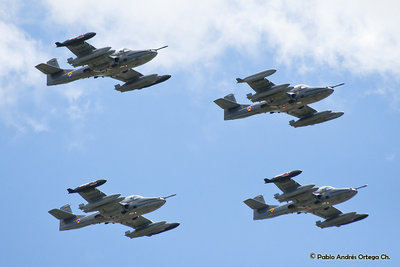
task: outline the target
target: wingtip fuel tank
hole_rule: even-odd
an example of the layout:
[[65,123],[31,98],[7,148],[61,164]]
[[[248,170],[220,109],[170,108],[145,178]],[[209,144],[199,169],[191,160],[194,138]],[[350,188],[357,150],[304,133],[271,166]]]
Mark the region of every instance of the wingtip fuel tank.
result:
[[264,179],[265,183],[273,183],[278,181],[283,180],[289,179],[298,175],[302,173],[302,170],[294,170],[292,171],[291,171],[275,176],[274,177],[270,179],[266,178]]
[[327,111],[318,112],[308,117],[300,119],[296,121],[292,120],[289,123],[291,126],[296,128],[299,127],[307,126],[317,124],[331,120],[341,117],[344,113],[345,112],[333,112],[329,110]]
[[119,84],[115,85],[115,90],[122,92],[131,91],[136,89],[140,89],[144,88],[163,82],[167,80],[172,76],[170,75],[163,75],[161,76],[157,74],[151,74],[149,75],[145,75],[132,80],[122,85]]
[[331,227],[335,226],[338,227],[342,225],[349,224],[364,219],[370,215],[366,214],[359,214],[355,212],[347,212],[349,213],[340,214],[334,218],[328,219],[322,222],[317,220],[316,225],[322,229],[324,228]]
[[271,69],[269,70],[263,71],[249,76],[243,79],[239,78],[236,79],[238,84],[239,83],[249,82],[262,79],[271,75],[275,73],[276,71],[275,69]]
[[147,237],[171,230],[179,226],[181,224],[179,223],[168,223],[165,221],[159,221],[161,222],[156,222],[152,223],[149,225],[139,229],[137,229],[133,231],[126,231],[124,235],[130,238],[134,238],[144,236],[149,236]]
[[84,42],[84,41],[89,39],[95,36],[97,34],[94,32],[89,32],[84,34],[83,34],[73,38],[67,40],[61,43],[62,42],[57,42],[55,43],[57,47],[60,47],[69,46]]
[[68,188],[67,190],[69,194],[73,193],[77,193],[92,189],[96,187],[100,186],[107,182],[107,180],[103,179],[99,179],[79,186],[74,189]]

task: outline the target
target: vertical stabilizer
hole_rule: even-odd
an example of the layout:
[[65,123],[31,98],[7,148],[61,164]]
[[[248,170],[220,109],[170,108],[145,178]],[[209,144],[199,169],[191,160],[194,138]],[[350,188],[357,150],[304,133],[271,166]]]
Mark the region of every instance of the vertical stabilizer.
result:
[[227,95],[223,98],[232,102],[237,103],[236,99],[234,95],[235,94],[229,94]]
[[58,62],[56,58],[54,58],[50,59],[50,60],[46,62],[46,64],[57,68],[60,69],[61,69],[59,66]]
[[72,214],[72,210],[69,204],[67,204],[63,206],[60,208],[60,210],[68,212]]

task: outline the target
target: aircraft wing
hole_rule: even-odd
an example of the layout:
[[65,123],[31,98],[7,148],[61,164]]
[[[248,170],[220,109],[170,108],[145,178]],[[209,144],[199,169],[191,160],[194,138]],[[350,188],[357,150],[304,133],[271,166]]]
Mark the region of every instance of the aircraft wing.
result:
[[287,201],[291,200],[299,202],[304,202],[312,199],[312,193],[317,190],[314,184],[305,185],[301,185],[291,178],[298,175],[303,171],[299,170],[295,170],[293,171],[287,172],[276,176],[270,179],[266,178],[264,179],[265,183],[273,183],[284,193],[280,194],[274,194],[274,198],[281,202]]
[[308,117],[312,115],[317,112],[316,110],[312,108],[307,105],[305,105],[298,108],[287,111],[287,113],[291,115],[301,119],[302,118]]
[[253,94],[248,94],[247,98],[253,102],[265,101],[269,104],[277,103],[281,103],[289,100],[289,96],[287,93],[294,88],[289,85],[291,84],[282,84],[276,85],[265,77],[269,76],[276,72],[276,70],[271,69],[254,74],[243,79],[239,78],[236,79],[238,83],[246,83],[257,93]]
[[82,57],[91,54],[96,48],[88,43],[84,41],[85,42],[82,42],[66,46],[70,51],[78,57]]
[[77,56],[77,58],[73,59],[72,58],[68,59],[68,63],[75,67],[87,65],[93,70],[100,71],[105,69],[109,64],[113,62],[113,60],[109,55],[115,51],[111,49],[110,51],[111,47],[107,47],[98,49],[86,42],[81,42],[79,43],[75,43],[71,45],[66,46],[69,50]]
[[342,214],[342,212],[334,207],[332,206],[328,206],[328,207],[315,210],[312,211],[313,214],[317,216],[321,217],[325,219],[329,219],[330,218],[335,217],[340,214]]
[[272,182],[284,193],[295,191],[297,188],[301,186],[301,185],[292,179],[290,178],[281,177],[277,177],[272,179],[271,180],[266,178],[267,179],[264,179],[266,183],[268,183]]
[[247,83],[253,90],[257,92],[257,93],[266,91],[270,89],[275,85],[275,84],[268,80],[269,79],[263,78],[261,78],[259,79],[247,81]]
[[139,229],[145,227],[153,222],[143,216],[126,216],[128,217],[124,217],[124,219],[119,222],[122,224],[131,227],[135,229]]
[[120,210],[121,206],[120,201],[124,199],[124,197],[122,197],[118,194],[107,195],[95,187],[99,186],[103,184],[107,181],[105,180],[98,180],[82,185],[74,189],[69,188],[68,191],[70,193],[77,193],[81,195],[89,204],[80,204],[78,208],[87,213],[88,212],[99,211],[103,214],[112,214]]
[[95,202],[103,198],[104,197],[106,197],[106,194],[99,190],[95,188],[85,191],[79,192],[78,192],[84,199],[90,203]]
[[96,188],[96,187],[100,186],[106,182],[106,180],[102,179],[98,180],[96,180],[79,186],[74,189],[70,188],[67,189],[67,190],[69,194],[76,193],[77,193],[83,197],[87,202],[91,203],[96,202],[106,197],[106,194]]
[[112,78],[125,82],[127,82],[133,79],[138,78],[144,75],[132,69],[128,69],[127,71],[118,73],[118,74],[111,76]]

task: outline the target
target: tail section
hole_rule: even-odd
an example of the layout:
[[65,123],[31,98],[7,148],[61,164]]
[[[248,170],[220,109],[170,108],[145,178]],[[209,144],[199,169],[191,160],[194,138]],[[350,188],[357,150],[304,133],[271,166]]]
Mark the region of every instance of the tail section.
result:
[[77,215],[73,214],[69,204],[68,206],[68,204],[63,206],[59,209],[53,209],[49,211],[48,212],[53,216],[59,220],[60,220],[60,231],[63,230],[65,230],[64,227],[65,224],[69,222],[70,222],[76,218],[77,218]]
[[57,73],[62,71],[62,69],[60,68],[56,58],[54,58],[50,60],[46,63],[43,63],[39,64],[36,66],[35,67],[45,74],[49,75]]
[[260,195],[252,199],[248,199],[243,202],[252,209],[254,210],[258,210],[265,209],[269,207],[270,206],[266,204],[264,199],[262,195]]
[[253,220],[265,219],[267,214],[271,211],[273,212],[274,208],[278,206],[274,205],[270,205],[266,204],[262,195],[260,195],[254,198],[245,200],[244,203],[252,209],[253,209]]
[[228,94],[230,95],[226,95],[224,98],[220,98],[214,101],[217,105],[223,109],[224,109],[224,120],[228,120],[233,119],[232,117],[236,110],[243,106],[237,103],[237,102],[233,94]]
[[72,213],[72,211],[70,207],[71,206],[67,204],[59,209],[53,209],[48,212],[55,217],[60,220],[68,220],[76,217],[76,215]]
[[54,78],[64,73],[65,70],[59,67],[59,65],[56,58],[54,58],[48,61],[49,62],[39,64],[35,66],[35,67],[43,73],[47,75],[47,85],[53,85],[54,83]]
[[215,103],[223,109],[226,110],[233,109],[241,106],[238,104],[233,94],[230,94],[224,97],[225,98],[220,98],[214,101]]
[[63,206],[59,209],[61,210],[72,214],[72,210],[69,204],[67,204]]

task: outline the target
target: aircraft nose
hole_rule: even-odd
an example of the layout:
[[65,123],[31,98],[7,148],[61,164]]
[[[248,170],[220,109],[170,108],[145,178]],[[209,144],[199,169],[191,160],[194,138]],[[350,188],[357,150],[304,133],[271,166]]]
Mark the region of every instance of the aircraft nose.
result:
[[350,197],[352,197],[357,194],[357,190],[358,189],[353,188],[349,189],[348,193]]
[[148,50],[144,52],[140,57],[142,60],[149,61],[153,59],[158,53],[157,51],[153,50]]
[[158,55],[158,52],[156,50],[152,49],[151,51],[150,49],[149,55],[154,58],[154,57]]
[[326,87],[328,88],[325,88],[324,92],[328,95],[332,94],[334,91],[334,89],[330,87]]

